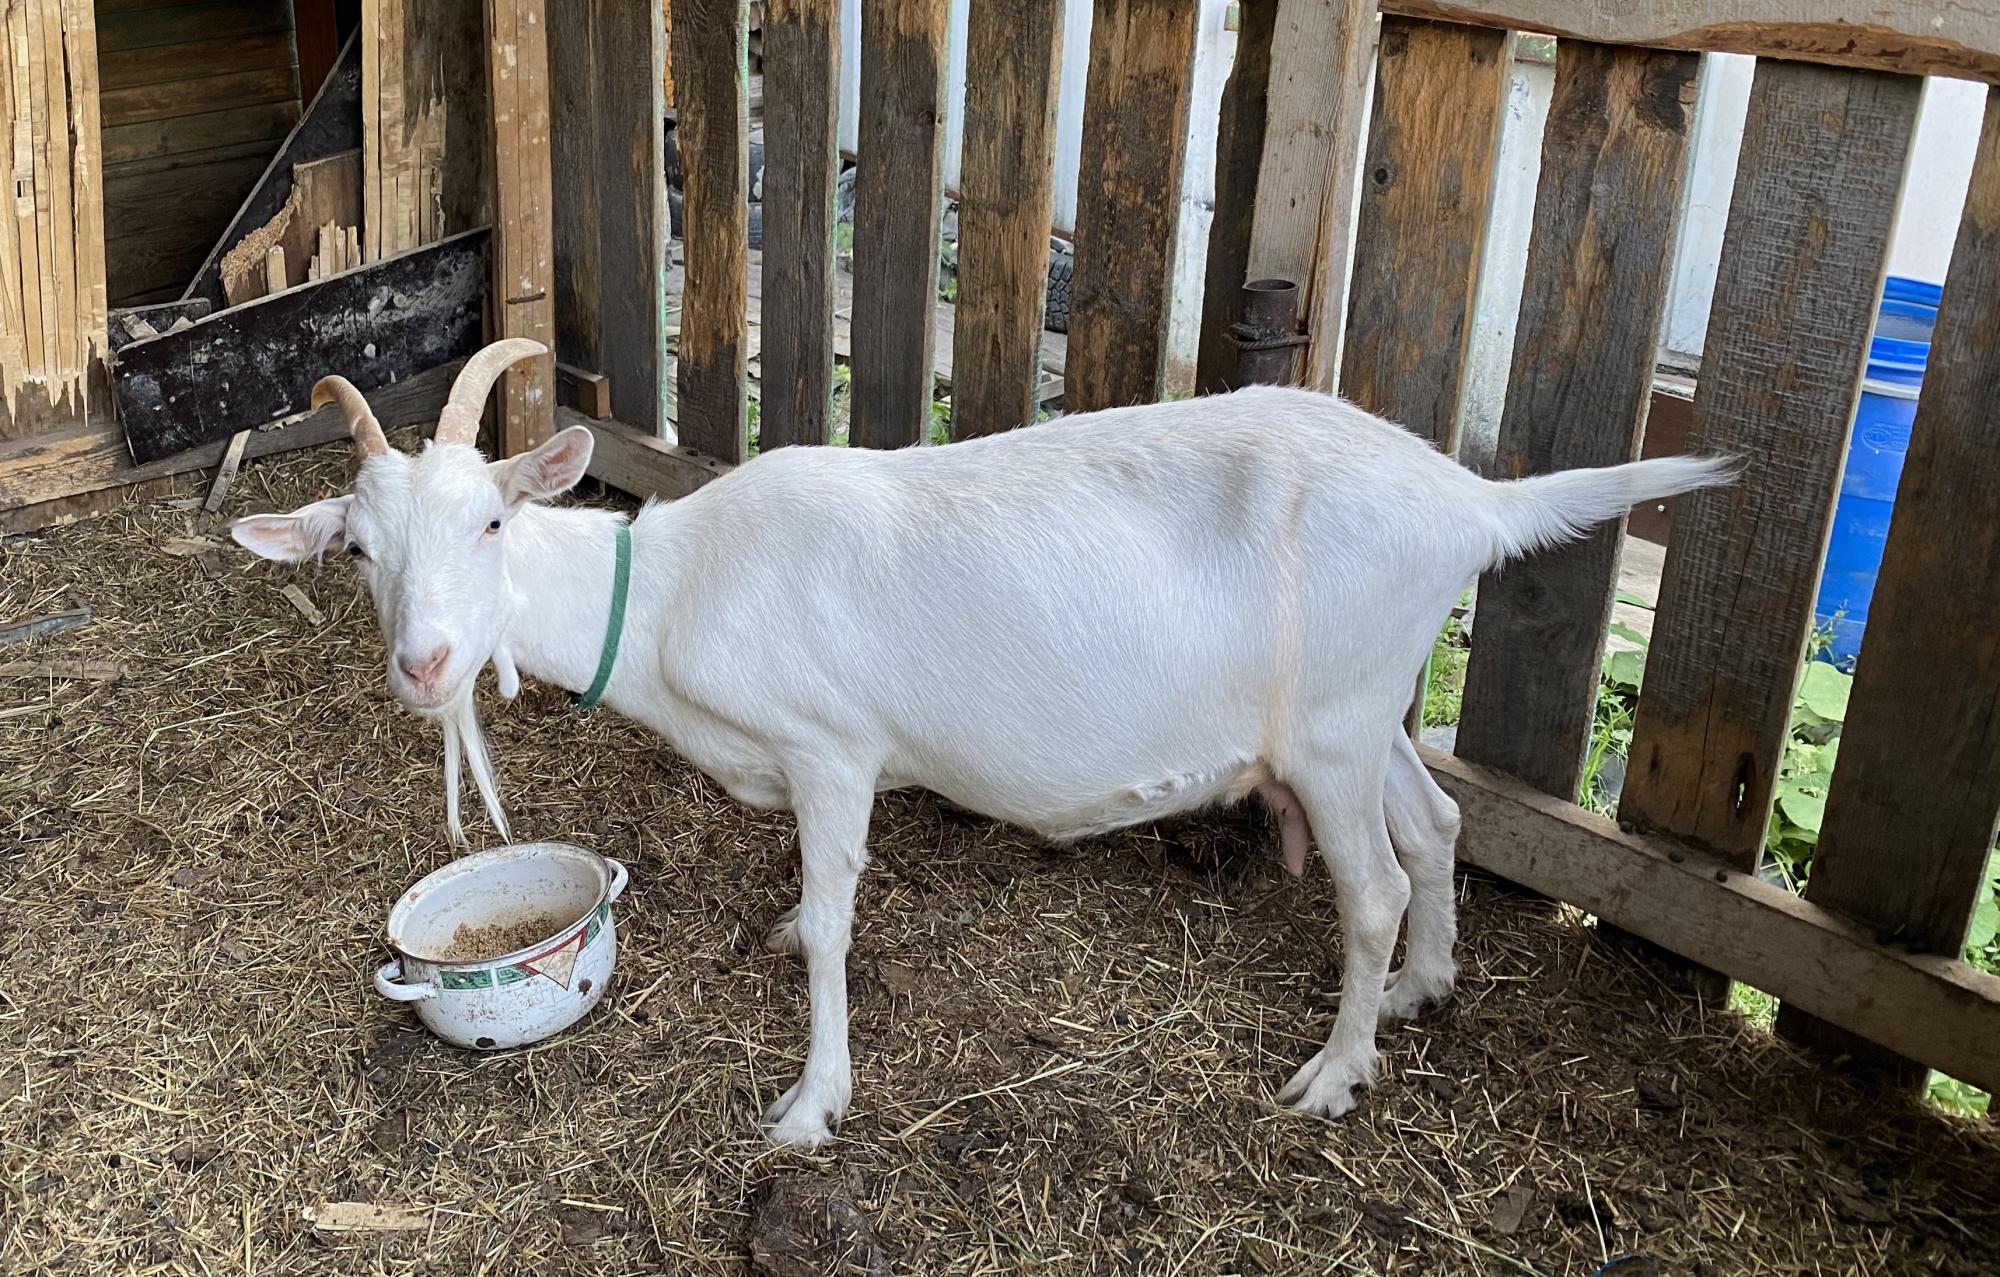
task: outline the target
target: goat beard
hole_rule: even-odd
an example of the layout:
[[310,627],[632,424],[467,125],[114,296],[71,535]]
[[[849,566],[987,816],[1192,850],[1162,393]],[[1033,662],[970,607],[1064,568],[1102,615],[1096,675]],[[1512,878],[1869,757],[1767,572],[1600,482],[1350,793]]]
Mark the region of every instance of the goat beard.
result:
[[508,826],[499,802],[494,775],[473,702],[472,680],[468,680],[466,688],[439,716],[444,738],[444,765],[446,784],[446,810],[448,831],[453,841],[461,846],[469,844],[460,819],[461,762],[469,759],[475,783],[488,815],[504,842],[511,842]]

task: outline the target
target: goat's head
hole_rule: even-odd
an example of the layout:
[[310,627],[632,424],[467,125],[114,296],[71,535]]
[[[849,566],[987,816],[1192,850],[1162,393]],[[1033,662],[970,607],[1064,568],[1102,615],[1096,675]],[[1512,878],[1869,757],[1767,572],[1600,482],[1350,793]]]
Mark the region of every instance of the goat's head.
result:
[[290,513],[247,516],[231,525],[236,542],[266,559],[295,563],[339,552],[353,560],[372,596],[385,639],[388,686],[400,702],[421,715],[444,718],[454,834],[456,829],[456,765],[460,735],[466,736],[483,793],[488,788],[471,708],[472,691],[483,665],[493,660],[506,695],[515,691],[513,667],[502,646],[513,599],[503,549],[509,523],[525,504],[565,492],[584,475],[594,442],[587,427],[570,427],[531,451],[502,461],[487,462],[475,445],[486,394],[502,371],[518,360],[547,354],[540,342],[509,338],[472,355],[453,386],[431,442],[414,456],[393,450],[359,390],[338,375],[324,378],[312,388],[312,406],[339,405],[361,459],[353,493],[315,502]]

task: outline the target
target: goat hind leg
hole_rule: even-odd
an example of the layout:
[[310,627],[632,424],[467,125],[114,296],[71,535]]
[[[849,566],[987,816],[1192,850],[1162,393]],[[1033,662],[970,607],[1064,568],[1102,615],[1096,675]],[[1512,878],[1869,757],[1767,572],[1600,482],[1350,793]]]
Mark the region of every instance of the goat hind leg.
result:
[[1453,869],[1460,821],[1458,805],[1437,786],[1407,735],[1399,731],[1395,735],[1385,786],[1385,808],[1391,839],[1410,884],[1405,965],[1388,976],[1380,1016],[1382,1022],[1413,1018],[1425,1005],[1441,1001],[1454,987],[1456,971],[1453,955],[1456,933]]

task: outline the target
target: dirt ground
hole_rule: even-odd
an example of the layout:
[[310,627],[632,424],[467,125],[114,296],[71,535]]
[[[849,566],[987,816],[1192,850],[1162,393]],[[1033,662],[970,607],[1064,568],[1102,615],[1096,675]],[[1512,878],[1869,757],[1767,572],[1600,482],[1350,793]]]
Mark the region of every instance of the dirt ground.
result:
[[[345,565],[281,571],[225,547],[202,566],[195,513],[157,501],[0,547],[0,620],[89,605],[90,625],[0,653],[0,661],[125,661],[121,681],[0,680],[0,1273],[346,1274],[833,1273],[1971,1274],[2000,1272],[2000,1127],[1860,1094],[1732,1015],[1680,999],[1573,911],[1462,878],[1462,983],[1451,1005],[1384,1035],[1385,1076],[1360,1112],[1339,1124],[1298,1117],[1270,1097],[1329,1029],[1339,969],[1334,904],[1323,875],[1287,880],[1261,816],[1234,812],[1058,849],[912,794],[880,802],[851,966],[857,1088],[842,1140],[820,1156],[776,1152],[759,1139],[755,1116],[797,1073],[805,1041],[803,971],[756,943],[796,891],[790,822],[740,809],[642,729],[541,686],[484,710],[516,834],[574,841],[628,861],[634,886],[619,904],[620,967],[602,1007],[578,1029],[533,1048],[485,1056],[441,1046],[369,989],[388,907],[408,884],[446,860],[437,734],[388,700],[375,619]],[[346,486],[351,459],[335,448],[246,469],[227,513],[287,507]],[[329,1232],[327,1203],[395,1207],[415,1229]],[[279,592],[291,583],[325,615],[316,625]]]

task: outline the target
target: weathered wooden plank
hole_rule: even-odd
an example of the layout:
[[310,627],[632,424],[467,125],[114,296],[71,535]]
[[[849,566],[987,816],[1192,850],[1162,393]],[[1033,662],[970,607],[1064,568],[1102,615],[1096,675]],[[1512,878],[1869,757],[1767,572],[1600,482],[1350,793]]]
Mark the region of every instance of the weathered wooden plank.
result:
[[959,210],[958,286],[953,354],[952,434],[967,438],[1034,422],[1053,202],[1056,100],[1060,77],[1063,6],[1059,0],[1016,0],[970,8],[965,62],[981,71],[967,80]]
[[362,146],[360,40],[351,37],[338,65],[265,169],[263,175],[193,276],[183,297],[207,297],[218,309],[227,303],[220,279],[220,259],[249,232],[269,222],[290,199],[294,166]]
[[284,0],[210,0],[163,9],[120,14],[99,24],[98,48],[110,52],[211,41],[228,37],[292,32],[291,5]]
[[1383,19],[1374,100],[1354,250],[1354,269],[1341,369],[1341,392],[1362,407],[1391,419],[1450,453],[1456,446],[1458,404],[1489,212],[1508,74],[1508,34],[1394,17]]
[[560,357],[606,377],[616,416],[637,427],[656,430],[661,420],[664,360],[661,327],[667,233],[662,158],[663,107],[659,87],[663,39],[659,4],[612,0],[577,0],[550,9],[551,162],[554,173],[555,339]]
[[[0,445],[0,535],[10,535],[68,522],[106,508],[95,499],[106,493],[119,494],[217,465],[230,441],[222,438],[144,465],[134,464],[123,431],[108,423]],[[371,407],[385,428],[434,420],[463,361],[455,361],[369,393]],[[250,459],[347,438],[349,428],[336,407],[329,406],[274,428],[251,431],[244,457]]]
[[103,91],[99,97],[103,126],[111,128],[194,114],[297,101],[296,70],[288,63],[273,63],[246,70],[208,75],[196,79],[146,84]]
[[1823,553],[1922,82],[1913,78],[1779,62],[1758,63],[1694,405],[1690,451],[1739,455],[1747,469],[1736,484],[1678,499],[1620,813],[1621,822],[1688,839],[1746,870],[1760,859]]
[[839,167],[838,138],[839,5],[833,0],[774,0],[765,6],[762,33],[765,72],[763,234],[766,267],[762,275],[763,391],[759,416],[759,447],[766,451],[786,445],[826,443],[830,439],[833,360],[834,265],[832,244],[834,189]]
[[109,165],[254,141],[274,141],[287,135],[300,117],[296,102],[281,101],[252,107],[161,119],[104,129],[105,160]]
[[948,0],[862,0],[861,27],[859,160],[856,187],[851,442],[857,446],[898,447],[924,442],[929,431],[932,394],[933,322],[937,289],[944,106],[944,55]]
[[1197,8],[1178,0],[1095,0],[1080,165],[1092,178],[1079,187],[1065,399],[1069,411],[1087,411],[1156,400],[1163,396],[1174,240],[1177,229]]
[[1281,0],[1242,0],[1235,56],[1219,108],[1213,218],[1209,229],[1196,369],[1196,391],[1205,394],[1221,393],[1237,386],[1237,351],[1228,331],[1242,316],[1240,290],[1249,278],[1250,245],[1267,124],[1274,37]]
[[1905,73],[1958,77],[2000,83],[2000,2],[1984,0],[1941,6],[1930,0],[1668,0],[1642,4],[1608,4],[1601,0],[1482,0],[1477,5],[1444,0],[1384,0],[1384,11],[1607,43],[1697,51],[1732,52]]
[[684,173],[684,237],[685,281],[677,361],[677,435],[685,447],[733,465],[747,454],[747,14],[743,0],[673,0],[672,42],[676,52],[677,143]]
[[[100,50],[99,68],[102,88],[106,93],[152,85],[177,85],[187,76],[189,67],[201,67],[206,75],[217,76],[292,65],[294,56],[291,36],[285,33],[248,36],[228,36],[183,44],[148,47],[121,51]],[[307,89],[304,96],[311,97],[315,90]]]
[[493,224],[491,309],[496,338],[528,338],[551,348],[551,353],[511,365],[498,382],[500,454],[517,455],[552,437],[554,408],[553,238],[548,45],[544,0],[486,0],[484,9],[492,139]]
[[375,58],[364,60],[362,102],[364,166],[362,226],[367,260],[376,260],[491,221],[491,183],[487,170],[492,144],[480,0],[368,0],[374,17]]
[[1879,945],[1868,929],[1678,842],[1622,832],[1612,823],[1497,773],[1437,751],[1420,749],[1424,761],[1445,791],[1460,804],[1464,830],[1460,858],[1531,889],[1563,900],[1676,953],[1748,980],[1783,999],[1984,1088],[2000,1086],[2000,979],[1942,957],[1914,955]]
[[[1497,468],[1503,478],[1622,463],[1636,457],[1650,399],[1659,330],[1674,244],[1699,56],[1565,41],[1558,45],[1555,85],[1544,135],[1536,205],[1507,398],[1499,433]],[[1575,799],[1592,727],[1603,644],[1615,594],[1623,527],[1615,522],[1570,545],[1531,557],[1482,578],[1455,752],[1507,772],[1556,797]]]
[[113,385],[134,460],[142,464],[307,409],[311,385],[324,375],[339,373],[367,392],[469,354],[480,344],[487,230],[462,234],[384,262],[309,283],[213,314],[182,330],[126,345],[120,352]]
[[73,182],[76,295],[79,337],[85,362],[86,410],[108,398],[108,292],[104,237],[104,199],[101,120],[94,13],[88,0],[62,0],[65,51],[71,88],[69,153],[74,170]]
[[[1805,894],[1808,900],[1855,919],[1913,952],[1959,956],[2000,818],[2000,640],[1991,623],[1990,604],[2000,591],[2000,380],[2000,90],[1990,91],[1973,174],[1951,264],[1840,743],[1839,756]],[[1792,1039],[1855,1054],[1921,1084],[1923,1069],[1856,1045],[1848,1035],[1787,1004],[1777,1028]]]
[[1335,384],[1347,287],[1347,248],[1353,227],[1357,159],[1368,102],[1368,68],[1374,46],[1377,5],[1374,0],[1287,0],[1280,6],[1272,56],[1269,119],[1264,142],[1247,273],[1249,279],[1278,278],[1294,281],[1301,291],[1301,317],[1313,340],[1303,351],[1303,381],[1329,390]]
[[637,497],[679,498],[731,470],[730,466],[711,457],[665,442],[655,434],[614,420],[595,420],[566,407],[556,410],[561,427],[580,423],[590,428],[595,440],[588,472],[594,479]]

